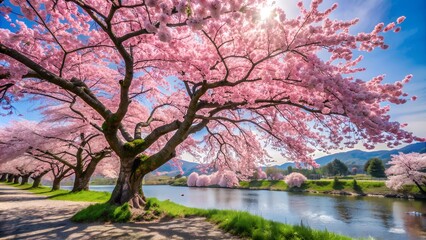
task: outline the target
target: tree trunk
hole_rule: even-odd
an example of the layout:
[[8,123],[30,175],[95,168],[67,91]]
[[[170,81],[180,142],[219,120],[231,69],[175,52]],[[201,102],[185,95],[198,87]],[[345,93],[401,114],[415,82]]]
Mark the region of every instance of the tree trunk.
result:
[[73,187],[72,192],[76,192],[84,190],[89,190],[89,185],[90,179],[96,169],[96,167],[101,159],[96,160],[92,159],[84,171],[75,170],[75,178]]
[[31,188],[37,188],[39,187],[41,182],[42,176],[37,176],[32,178],[33,180],[33,184]]
[[109,203],[119,205],[126,203],[135,208],[139,208],[145,205],[146,201],[142,191],[142,180],[146,172],[141,172],[139,168],[140,164],[140,159],[133,160],[127,159],[121,159],[120,170],[119,176],[117,180],[117,183],[112,193]]
[[86,191],[89,190],[89,183],[91,175],[88,175],[84,173],[77,173],[77,170],[75,173],[75,178],[73,187],[72,192],[76,192],[84,190]]
[[27,184],[29,179],[29,175],[24,175],[23,177],[22,175],[21,181],[21,185]]
[[8,181],[6,182],[13,182],[14,178],[14,175],[12,174],[8,174]]
[[15,175],[14,178],[14,184],[19,184],[19,180],[20,176],[19,175]]
[[5,173],[4,175],[3,173],[0,179],[0,182],[4,182],[7,181],[7,174]]
[[421,193],[426,195],[426,192],[417,181],[414,181],[415,184],[419,189]]
[[60,189],[60,183],[62,179],[63,178],[54,178],[51,191],[55,191]]
[[33,180],[33,184],[31,188],[38,188],[40,186],[42,177],[47,174],[47,173],[51,171],[49,170],[45,170],[41,172],[40,172],[37,174],[33,175],[33,177],[31,177]]

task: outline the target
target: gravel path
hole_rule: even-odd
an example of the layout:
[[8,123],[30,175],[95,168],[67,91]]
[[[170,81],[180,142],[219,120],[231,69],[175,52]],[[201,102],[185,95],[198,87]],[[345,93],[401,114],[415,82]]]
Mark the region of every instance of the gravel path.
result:
[[236,239],[236,238],[220,230],[214,225],[199,217],[195,218],[176,219],[169,221],[150,223],[143,222],[137,223],[111,224],[96,223],[92,224],[80,224],[74,223],[69,220],[74,213],[91,204],[86,202],[76,202],[68,201],[50,200],[43,196],[26,191],[17,189],[11,186],[0,184],[0,239],[108,239]]

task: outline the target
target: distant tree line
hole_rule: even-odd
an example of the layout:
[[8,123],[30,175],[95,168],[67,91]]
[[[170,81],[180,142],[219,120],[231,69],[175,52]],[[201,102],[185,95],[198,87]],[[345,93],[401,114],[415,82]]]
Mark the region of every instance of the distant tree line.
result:
[[316,169],[314,168],[293,168],[292,166],[288,166],[287,169],[281,169],[274,167],[267,167],[265,171],[268,177],[272,180],[281,180],[287,175],[293,172],[297,172],[302,174],[310,179],[318,179],[324,176],[346,176],[350,174],[355,175],[361,173],[365,173],[373,177],[378,178],[382,178],[386,177],[384,164],[383,161],[378,158],[371,158],[363,165],[349,165],[349,166],[339,159],[335,159],[324,166]]

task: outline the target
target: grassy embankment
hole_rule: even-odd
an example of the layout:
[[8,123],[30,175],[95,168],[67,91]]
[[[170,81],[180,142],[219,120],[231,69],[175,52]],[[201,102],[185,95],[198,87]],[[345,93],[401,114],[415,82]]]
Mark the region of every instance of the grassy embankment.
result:
[[[300,187],[289,188],[287,184],[281,180],[265,180],[241,181],[238,188],[242,189],[263,190],[288,191],[299,192],[324,193],[324,194],[335,193],[342,193],[364,195],[370,194],[371,195],[393,195],[402,194],[415,195],[420,194],[419,190],[415,185],[405,186],[403,190],[398,192],[386,187],[384,180],[371,179],[371,177],[363,175],[355,175],[357,176],[339,177],[337,182],[333,179],[309,180],[307,181]],[[173,180],[169,180],[169,184],[173,186],[187,186],[185,177]]]
[[[246,182],[240,182],[240,188],[245,189],[262,189],[266,190],[289,191],[293,191],[298,192],[303,191],[319,193],[323,193],[344,192],[348,193],[365,195],[366,194],[374,194],[381,195],[392,194],[396,194],[400,193],[387,188],[384,181],[366,180],[355,180],[357,181],[346,179],[339,179],[337,182],[332,179],[325,179],[321,180],[309,180],[304,183],[300,188],[295,187],[290,189],[287,184],[283,181],[276,181],[266,180]],[[418,187],[414,186],[405,186],[403,191],[399,192],[405,194],[418,194],[419,192]]]
[[22,185],[8,183],[9,185],[35,193],[47,196],[51,199],[60,200],[83,201],[100,202],[85,209],[74,215],[73,220],[77,222],[103,221],[124,222],[131,220],[151,220],[163,218],[169,218],[199,216],[205,217],[210,221],[216,224],[222,229],[236,235],[253,239],[324,239],[337,240],[350,239],[352,238],[325,231],[318,231],[305,226],[295,226],[271,221],[245,212],[229,210],[218,210],[212,209],[206,210],[202,209],[190,208],[168,201],[162,201],[152,198],[148,200],[145,210],[141,215],[136,216],[132,216],[129,206],[125,204],[121,206],[113,206],[105,203],[109,198],[110,194],[105,192],[84,191],[77,193],[71,193],[65,190],[59,190],[51,192],[49,188],[44,187],[31,189],[31,185]]

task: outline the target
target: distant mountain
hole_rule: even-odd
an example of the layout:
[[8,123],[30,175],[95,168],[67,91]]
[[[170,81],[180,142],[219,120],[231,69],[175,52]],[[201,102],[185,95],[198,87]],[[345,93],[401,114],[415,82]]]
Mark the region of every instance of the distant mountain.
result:
[[[180,172],[177,167],[171,164],[173,162],[169,161],[154,171],[155,172],[166,173],[166,175],[173,176],[180,174]],[[199,165],[198,163],[190,162],[183,160],[178,160],[180,161],[182,165],[182,169],[184,173],[185,174],[182,174],[186,176],[195,171],[198,171],[197,166]]]
[[[399,149],[384,150],[374,151],[368,152],[360,150],[353,150],[345,152],[337,153],[322,157],[316,159],[316,162],[322,166],[323,166],[335,159],[339,159],[347,165],[364,165],[366,161],[370,159],[375,157],[379,158],[385,162],[389,161],[392,155],[398,154],[399,152],[406,153],[417,152],[421,152],[426,153],[426,142],[421,143],[417,143],[411,144]],[[294,163],[283,163],[285,164],[275,166],[278,168],[283,169],[287,169],[288,165],[294,167]]]
[[[337,158],[343,162],[347,165],[356,165],[363,166],[369,158],[377,157],[386,162],[390,160],[391,156],[400,152],[405,153],[417,152],[426,153],[426,141],[421,143],[417,143],[411,144],[399,149],[384,150],[374,151],[369,152],[360,150],[353,150],[345,152],[337,153],[322,157],[316,159],[316,162],[322,166],[323,166]],[[167,162],[155,171],[170,176],[175,176],[181,173],[179,170],[169,162]],[[183,175],[186,176],[193,172],[199,172],[197,167],[200,163],[189,162],[184,160],[180,160],[182,164]],[[295,167],[295,163],[288,162],[283,164],[274,166],[274,167],[285,170],[290,166]]]

